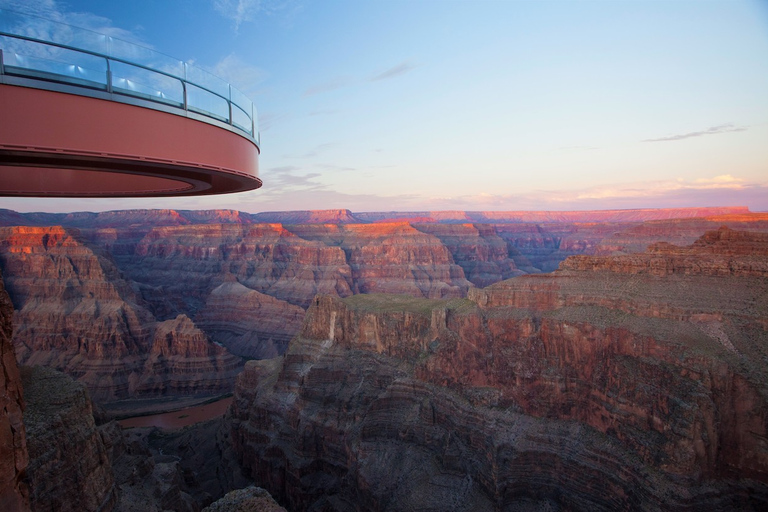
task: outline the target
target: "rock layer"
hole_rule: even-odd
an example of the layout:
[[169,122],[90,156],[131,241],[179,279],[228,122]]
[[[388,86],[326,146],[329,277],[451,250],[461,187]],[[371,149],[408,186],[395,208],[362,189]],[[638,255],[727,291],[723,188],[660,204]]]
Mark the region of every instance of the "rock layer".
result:
[[[768,369],[765,364],[768,318],[764,298],[768,292],[766,277],[691,273],[679,268],[666,276],[596,270],[575,270],[567,263],[562,271],[549,276],[525,276],[470,292],[470,300],[433,300],[371,295],[345,298],[318,297],[309,309],[300,335],[292,341],[283,359],[249,362],[238,380],[233,405],[233,438],[244,465],[259,482],[292,510],[531,510],[761,510],[768,506]],[[689,248],[661,251],[672,262],[681,250],[705,268],[723,252],[711,244],[729,246],[742,257],[761,255],[767,241],[742,234],[715,232]]]
[[112,510],[117,500],[117,495],[109,456],[100,434],[94,423],[91,403],[84,385],[77,383],[62,373],[44,367],[22,367],[21,372],[27,403],[23,418],[26,426],[30,460],[28,471],[31,493],[32,510],[80,511],[107,512]]
[[284,353],[290,339],[299,330],[305,313],[302,308],[250,289],[235,281],[221,284],[210,293],[203,308],[198,313],[195,319],[196,324],[214,340],[224,345],[232,353],[244,357],[261,359],[275,357]]
[[29,488],[24,480],[28,461],[28,453],[25,429],[23,419],[24,404],[22,385],[11,340],[13,331],[13,306],[5,290],[3,281],[0,275],[0,373],[2,377],[0,384],[0,510],[25,512],[29,510]]
[[[190,321],[172,324],[158,323],[129,283],[123,277],[109,258],[89,248],[76,231],[71,232],[60,227],[42,228],[0,228],[0,259],[8,290],[16,308],[14,342],[17,358],[22,364],[50,366],[62,370],[88,385],[92,396],[98,400],[109,400],[145,393],[197,392],[229,389],[240,364],[240,360],[209,341],[199,332],[190,337]],[[179,329],[178,335],[161,344],[159,337],[175,327]]]

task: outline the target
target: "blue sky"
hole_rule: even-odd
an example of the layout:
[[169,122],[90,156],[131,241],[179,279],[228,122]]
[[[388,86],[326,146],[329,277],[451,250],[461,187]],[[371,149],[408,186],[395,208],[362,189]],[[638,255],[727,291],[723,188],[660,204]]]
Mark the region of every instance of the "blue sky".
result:
[[153,0],[118,2],[73,0],[0,0],[0,7],[27,11],[131,40],[208,69],[230,81],[254,100],[260,112],[263,188],[254,192],[205,198],[123,200],[1,199],[0,206],[23,211],[107,210],[121,208],[231,208],[252,212],[275,210],[345,208],[355,211],[398,210],[572,210],[622,208],[745,205],[756,211],[768,210],[768,2],[763,0],[629,1],[517,1]]

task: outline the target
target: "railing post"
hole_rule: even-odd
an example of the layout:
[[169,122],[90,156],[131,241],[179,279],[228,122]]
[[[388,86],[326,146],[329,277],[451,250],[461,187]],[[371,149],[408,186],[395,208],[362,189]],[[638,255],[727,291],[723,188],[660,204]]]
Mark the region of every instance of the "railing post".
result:
[[106,61],[107,64],[106,89],[108,93],[112,93],[113,88],[112,79],[112,75],[110,63],[110,59],[107,58]]
[[232,88],[231,84],[228,84],[228,98],[227,103],[228,101],[229,115],[229,123],[232,127],[233,123],[233,114],[232,101],[232,97],[231,90]]
[[3,75],[4,73],[4,60],[3,51],[0,47],[0,75]]

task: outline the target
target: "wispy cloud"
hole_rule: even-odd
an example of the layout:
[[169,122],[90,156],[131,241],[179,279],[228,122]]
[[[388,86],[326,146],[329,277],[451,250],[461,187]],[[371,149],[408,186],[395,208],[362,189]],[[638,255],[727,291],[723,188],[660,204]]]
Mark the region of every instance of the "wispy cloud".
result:
[[78,12],[69,10],[67,4],[60,5],[56,0],[40,0],[31,2],[27,0],[0,0],[0,8],[40,17],[39,22],[27,22],[23,28],[23,34],[44,39],[53,38],[58,41],[68,41],[73,35],[67,28],[51,24],[47,20],[88,30],[147,47],[152,48],[150,44],[143,40],[140,34],[141,30],[139,26],[131,30],[115,26],[111,19],[86,12]]
[[236,33],[243,23],[254,21],[261,14],[270,15],[280,11],[296,10],[296,2],[293,0],[213,0],[213,6],[221,15],[233,21]]
[[402,75],[418,67],[407,61],[401,63],[378,74],[366,80],[356,79],[349,76],[337,77],[325,82],[313,85],[305,90],[303,94],[305,97],[336,90],[353,85],[359,85],[365,81],[370,82],[385,80]]
[[245,62],[234,54],[230,54],[217,62],[211,71],[217,76],[229,82],[246,95],[253,95],[258,92],[258,86],[266,80],[268,73],[259,67],[253,66]]
[[299,158],[303,159],[314,158],[318,156],[328,150],[337,145],[336,143],[325,143],[318,145],[302,154],[284,155],[284,158]]
[[416,68],[416,66],[407,61],[405,61],[369,79],[369,81],[377,81],[384,80],[396,77],[404,74]]
[[282,121],[291,117],[287,112],[280,112],[268,111],[262,112],[260,111],[258,115],[259,127],[260,131],[263,132],[269,131],[273,126],[278,125]]
[[682,140],[690,138],[699,137],[707,135],[715,135],[720,134],[746,131],[749,127],[739,127],[735,126],[731,123],[711,127],[705,130],[674,135],[665,137],[643,140],[643,142],[661,142]]
[[302,96],[310,96],[339,89],[352,84],[354,80],[349,77],[338,77],[329,81],[314,85],[305,90]]

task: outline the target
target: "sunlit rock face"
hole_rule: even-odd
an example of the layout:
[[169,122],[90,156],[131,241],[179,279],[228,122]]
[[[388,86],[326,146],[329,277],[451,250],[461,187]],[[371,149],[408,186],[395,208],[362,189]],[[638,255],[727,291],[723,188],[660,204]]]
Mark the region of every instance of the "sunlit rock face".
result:
[[29,511],[29,489],[24,477],[28,463],[28,452],[25,429],[23,421],[23,412],[25,405],[20,374],[18,369],[11,339],[13,331],[13,306],[5,290],[2,276],[0,276],[0,373],[2,377],[0,381],[0,510],[17,511]]
[[157,322],[133,288],[122,276],[108,256],[94,251],[81,239],[78,232],[56,227],[0,227],[0,264],[16,310],[13,340],[18,360],[26,365],[42,365],[60,369],[88,386],[93,399],[110,400],[142,393],[162,394],[178,392],[199,392],[229,389],[241,364],[240,359],[209,341],[200,331],[194,332],[190,322]]
[[768,338],[768,278],[760,271],[768,241],[763,236],[724,230],[708,233],[689,248],[656,247],[625,266],[622,257],[565,260],[560,271],[544,276],[523,276],[469,292],[469,299],[433,300],[377,295],[314,299],[301,330],[282,359],[249,362],[238,380],[233,407],[233,439],[243,464],[256,480],[292,510],[411,510],[764,510],[768,505],[768,378],[764,341]]

